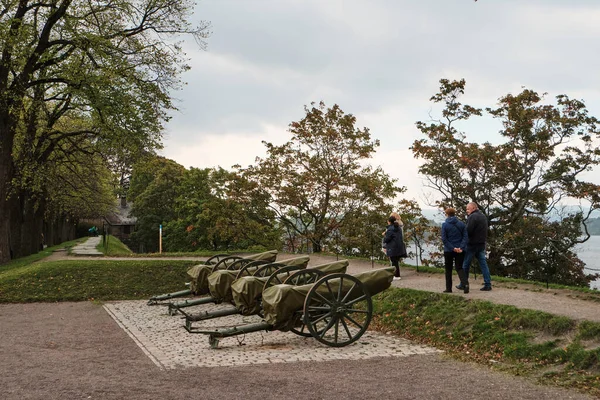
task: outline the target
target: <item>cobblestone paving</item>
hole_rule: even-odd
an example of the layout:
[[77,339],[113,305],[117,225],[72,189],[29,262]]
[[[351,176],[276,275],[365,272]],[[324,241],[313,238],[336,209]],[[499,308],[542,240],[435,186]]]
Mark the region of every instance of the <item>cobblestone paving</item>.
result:
[[[124,301],[104,304],[104,308],[160,369],[172,369],[192,367],[240,366],[254,364],[277,363],[286,363],[302,361],[325,361],[345,359],[354,360],[378,357],[401,357],[418,354],[428,354],[440,351],[433,348],[414,344],[407,340],[371,331],[367,331],[357,342],[342,348],[329,347],[312,338],[305,338],[289,332],[271,331],[257,332],[221,339],[217,349],[212,349],[209,344],[207,335],[188,333],[184,327],[184,320],[179,316],[169,316],[165,305],[147,306],[146,301]],[[260,317],[235,315],[197,322],[193,325],[212,329],[250,323],[260,322]],[[231,307],[226,305],[203,305],[186,308],[192,313]]]

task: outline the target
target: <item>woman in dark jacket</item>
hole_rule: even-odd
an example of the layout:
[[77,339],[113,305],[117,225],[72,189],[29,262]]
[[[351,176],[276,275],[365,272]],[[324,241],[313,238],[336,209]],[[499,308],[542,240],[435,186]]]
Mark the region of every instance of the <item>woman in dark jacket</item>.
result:
[[456,212],[454,208],[446,208],[445,213],[447,218],[442,225],[441,234],[444,247],[445,272],[446,284],[446,288],[445,293],[452,293],[452,277],[453,261],[463,289],[465,294],[469,292],[469,286],[466,280],[464,272],[462,267],[467,243],[467,232],[466,225],[455,216]]
[[385,246],[386,255],[388,256],[392,264],[395,268],[394,280],[400,280],[399,259],[407,256],[405,244],[404,245],[402,230],[398,221],[393,215],[388,218],[388,225],[384,237],[383,242]]

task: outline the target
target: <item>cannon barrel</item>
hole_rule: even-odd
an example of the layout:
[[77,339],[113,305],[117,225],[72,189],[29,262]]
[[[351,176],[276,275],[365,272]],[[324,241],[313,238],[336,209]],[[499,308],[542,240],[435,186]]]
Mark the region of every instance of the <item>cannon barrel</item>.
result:
[[[271,324],[277,329],[288,330],[292,321],[295,312],[303,309],[307,295],[314,285],[293,286],[289,285],[277,285],[266,289],[263,293],[263,300],[264,317],[265,321]],[[393,268],[382,268],[352,275],[362,282],[370,294],[374,295],[386,289],[390,286],[393,279]],[[339,290],[339,280],[334,279],[327,282],[331,291],[335,292]],[[351,282],[347,281],[342,284],[342,292],[345,293],[350,290],[353,290]],[[319,290],[325,293],[328,288],[325,287]]]
[[149,299],[147,304],[150,305],[154,305],[159,304],[159,302],[167,300],[172,298],[179,297],[187,296],[192,294],[192,290],[190,289],[186,289],[188,290],[184,290],[176,292],[170,293],[154,296]]

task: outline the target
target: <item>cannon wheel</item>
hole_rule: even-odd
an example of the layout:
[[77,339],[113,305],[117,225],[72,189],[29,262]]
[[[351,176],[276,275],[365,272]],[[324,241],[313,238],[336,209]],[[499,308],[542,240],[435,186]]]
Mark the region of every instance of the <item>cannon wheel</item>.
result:
[[292,285],[297,286],[314,283],[319,279],[325,275],[325,273],[319,270],[315,269],[306,269],[304,270],[297,271],[293,273],[283,281],[283,283]]
[[263,266],[262,266],[252,273],[252,276],[259,277],[269,277],[273,274],[282,269],[286,267],[284,264],[276,263],[271,263]]
[[[288,284],[298,286],[314,283],[326,274],[320,270],[312,269],[305,269],[293,273],[283,281],[284,284]],[[311,337],[311,335],[303,321],[301,314],[294,316],[296,322],[298,323],[293,324],[299,327],[293,326],[289,330],[300,336],[307,337]],[[265,288],[267,287],[265,284]]]
[[[289,283],[293,285],[295,283],[287,282],[289,278],[299,272],[304,272],[308,270],[299,270],[299,266],[287,266],[282,268],[281,268],[273,273],[269,277],[263,286],[263,291],[269,287],[279,284],[285,283]],[[311,271],[318,273],[321,271],[313,270]],[[315,275],[309,274],[313,276]],[[315,279],[313,282],[317,280]]]
[[214,272],[218,270],[223,270],[227,269],[228,266],[232,264],[236,261],[242,259],[242,257],[236,256],[229,256],[221,259],[215,264],[214,265],[211,272]]
[[250,276],[263,266],[274,264],[270,262],[266,262],[262,260],[258,260],[244,266],[244,267],[240,268],[236,277],[236,279],[238,279],[244,276]]
[[262,265],[268,263],[268,262],[261,260],[257,260],[245,259],[244,258],[236,260],[225,268],[227,269],[225,270],[238,271],[244,268],[248,268],[250,267]]
[[340,273],[328,275],[318,280],[310,290],[305,298],[303,321],[311,335],[320,342],[332,347],[342,347],[352,343],[360,338],[367,329],[371,320],[373,311],[372,300],[365,285],[358,279],[351,275]]
[[[263,285],[262,292],[269,287],[274,285],[284,283],[281,281],[290,277],[295,272],[300,272],[302,267],[298,266],[286,266],[282,264],[269,264],[269,265],[262,267],[253,274],[253,276],[262,277],[268,276],[268,278]],[[258,312],[259,317],[264,317],[262,310]],[[286,275],[282,277],[279,275]]]
[[217,263],[221,260],[227,257],[229,257],[232,255],[228,254],[218,254],[211,257],[204,262],[205,265],[213,265]]

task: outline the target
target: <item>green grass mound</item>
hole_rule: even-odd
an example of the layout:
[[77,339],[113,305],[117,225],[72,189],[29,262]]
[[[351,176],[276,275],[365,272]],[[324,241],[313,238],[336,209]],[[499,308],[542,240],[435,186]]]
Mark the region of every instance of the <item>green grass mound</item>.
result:
[[128,260],[120,261],[100,260],[39,262],[25,267],[15,268],[0,274],[0,302],[38,302],[100,300],[143,299],[153,295],[185,289],[185,282],[190,281],[185,271],[199,262],[182,260]]
[[392,332],[415,341],[442,349],[460,359],[479,362],[520,375],[526,375],[563,386],[574,386],[589,393],[600,394],[600,323],[585,321],[579,323],[569,318],[538,311],[521,309],[511,306],[494,304],[486,301],[475,301],[456,296],[405,289],[392,288],[375,297],[376,313],[372,327],[385,332]]
[[121,256],[126,255],[126,256],[134,254],[129,248],[116,237],[111,235],[107,235],[105,239],[101,240],[98,246],[97,245],[97,250],[107,256]]

